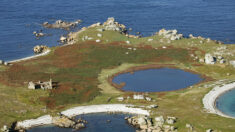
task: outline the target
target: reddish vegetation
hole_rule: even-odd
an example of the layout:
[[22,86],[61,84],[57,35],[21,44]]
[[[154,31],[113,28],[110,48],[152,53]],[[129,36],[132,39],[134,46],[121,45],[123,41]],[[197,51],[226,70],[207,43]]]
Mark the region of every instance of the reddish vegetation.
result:
[[[174,60],[182,62],[191,61],[188,52],[192,52],[187,50],[178,48],[171,47],[167,47],[167,49],[160,49],[156,50],[149,46],[145,46],[143,45],[139,46],[135,52],[132,51],[133,54],[126,55],[125,53],[130,46],[124,45],[124,43],[114,42],[110,44],[97,44],[91,41],[89,42],[56,48],[53,55],[45,56],[40,58],[26,61],[18,63],[16,63],[4,72],[0,72],[0,82],[12,86],[23,86],[27,87],[27,82],[32,81],[47,81],[51,78],[55,81],[59,82],[58,88],[49,91],[49,97],[39,99],[46,103],[49,108],[62,107],[63,104],[74,103],[79,103],[88,101],[92,99],[99,94],[99,90],[97,87],[98,83],[97,77],[100,72],[103,68],[113,68],[123,63],[129,62],[130,63],[157,62],[162,62]],[[141,67],[143,68],[150,68],[151,66]],[[129,72],[135,70],[133,67]],[[157,64],[157,68],[162,66]],[[166,66],[173,66],[171,65],[163,65]],[[156,67],[154,64],[153,67]],[[135,69],[139,69],[139,67]]]

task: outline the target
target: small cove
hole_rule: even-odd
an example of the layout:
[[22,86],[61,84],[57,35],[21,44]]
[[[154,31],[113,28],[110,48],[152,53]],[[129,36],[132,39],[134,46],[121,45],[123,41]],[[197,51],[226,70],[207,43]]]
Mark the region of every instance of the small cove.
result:
[[235,95],[234,97],[235,93],[235,89],[233,89],[223,94],[216,99],[216,108],[219,110],[223,113],[227,115],[235,118]]
[[200,77],[200,75],[195,74],[178,69],[166,68],[160,68],[158,69],[149,69],[136,71],[133,73],[129,73],[131,72],[120,74],[118,75],[113,78],[112,83],[120,85],[120,84],[124,84],[126,85],[122,87],[122,90],[126,91],[141,92],[157,92],[172,91],[181,89],[186,88],[193,85],[203,81],[203,78]]
[[[76,116],[76,119],[81,118],[86,120],[87,122],[88,120],[88,124],[86,124],[86,128],[79,130],[77,130],[77,131],[82,132],[122,132],[120,131],[127,132],[135,132],[136,130],[135,128],[127,124],[125,119],[123,119],[127,116],[132,116],[129,114],[115,114],[101,113],[97,113],[95,114],[88,114]],[[42,132],[40,131],[46,132],[50,132],[54,131],[59,132],[67,132],[76,131],[71,128],[61,128],[54,126],[50,125],[52,126],[43,126],[35,127],[26,131],[31,132]],[[107,120],[110,120],[110,122],[107,122]]]

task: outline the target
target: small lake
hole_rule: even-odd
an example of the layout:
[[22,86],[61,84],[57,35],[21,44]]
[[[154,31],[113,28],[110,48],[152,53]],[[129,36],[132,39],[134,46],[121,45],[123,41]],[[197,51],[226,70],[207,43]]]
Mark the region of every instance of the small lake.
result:
[[[99,113],[95,113],[97,114],[92,114],[80,115],[75,118],[79,118],[81,117],[87,121],[88,121],[88,124],[86,124],[86,128],[79,130],[76,131],[80,132],[135,132],[136,130],[135,128],[128,124],[124,118],[127,116],[131,116],[128,114],[115,114]],[[75,132],[75,130],[74,130],[70,128],[61,128],[53,126],[39,126],[41,127],[36,127],[26,131],[29,132],[73,132],[71,131]],[[107,120],[110,120],[110,122],[107,122]]]
[[235,93],[235,89],[232,90],[227,92],[221,95],[216,101],[216,105],[217,109],[218,109],[225,114],[229,116],[235,117],[235,95],[234,97]]
[[178,69],[165,68],[162,68],[158,69],[150,69],[137,71],[133,73],[126,73],[118,75],[113,78],[112,82],[118,84],[125,83],[125,86],[121,89],[125,91],[142,92],[154,92],[171,91],[186,88],[202,81],[203,79],[199,75],[188,72]]

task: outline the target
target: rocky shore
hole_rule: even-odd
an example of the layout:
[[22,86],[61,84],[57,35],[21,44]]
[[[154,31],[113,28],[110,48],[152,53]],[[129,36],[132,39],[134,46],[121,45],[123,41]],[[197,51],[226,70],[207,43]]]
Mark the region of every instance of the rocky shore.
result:
[[217,86],[213,88],[210,92],[205,95],[202,101],[203,101],[204,107],[205,108],[207,112],[219,115],[224,117],[231,118],[235,119],[235,118],[227,115],[223,113],[216,108],[216,99],[221,95],[230,90],[235,88],[235,82],[233,82],[231,83],[225,84],[221,86]]
[[18,130],[25,130],[33,127],[45,125],[53,124],[60,127],[67,127],[77,129],[84,128],[86,123],[88,123],[84,120],[80,120],[76,121],[72,118],[75,116],[83,114],[98,113],[104,112],[111,113],[128,113],[142,115],[148,115],[149,117],[149,112],[140,108],[134,108],[134,105],[118,104],[101,104],[103,105],[99,105],[81,106],[72,108],[61,112],[59,117],[52,117],[51,115],[47,115],[40,117],[36,119],[33,119],[22,121],[17,122],[16,125],[15,129]]

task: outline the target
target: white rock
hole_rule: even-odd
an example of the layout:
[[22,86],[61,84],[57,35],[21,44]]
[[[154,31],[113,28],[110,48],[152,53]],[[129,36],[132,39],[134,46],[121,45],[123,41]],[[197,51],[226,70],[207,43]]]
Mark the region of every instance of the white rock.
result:
[[133,95],[133,99],[138,100],[143,100],[144,99],[144,95],[139,95],[141,94],[137,95]]
[[165,121],[163,117],[164,116],[157,116],[159,117],[155,117],[155,121],[157,122],[164,123]]
[[154,104],[152,105],[147,106],[147,108],[151,109],[152,108],[157,108],[158,106]]
[[217,59],[210,54],[208,52],[205,56],[205,63],[208,64],[215,64],[216,60]]
[[233,60],[228,62],[231,64],[234,68],[235,66],[235,60]]
[[162,46],[163,50],[164,49],[168,48],[166,46]]
[[124,99],[124,97],[118,97],[117,100],[119,101],[123,101]]
[[151,101],[153,99],[149,97],[145,97],[145,98],[147,101]]
[[130,44],[130,41],[126,41],[127,44]]
[[207,129],[206,132],[213,132],[213,130],[211,129]]
[[61,35],[60,40],[62,42],[64,42],[68,39],[66,37],[62,36]]
[[97,43],[101,42],[101,40],[97,39],[96,41]]
[[98,37],[102,37],[102,34],[98,33],[97,35]]
[[128,55],[130,53],[128,52],[124,53]]
[[136,49],[137,48],[133,48],[134,52]]
[[152,39],[148,39],[149,42],[154,40]]

